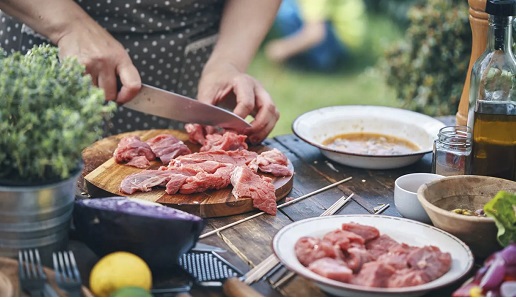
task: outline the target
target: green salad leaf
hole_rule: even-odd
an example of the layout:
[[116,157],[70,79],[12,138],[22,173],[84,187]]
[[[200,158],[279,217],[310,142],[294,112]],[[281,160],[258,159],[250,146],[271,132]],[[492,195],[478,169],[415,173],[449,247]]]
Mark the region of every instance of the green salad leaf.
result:
[[501,246],[505,247],[516,240],[516,193],[510,193],[506,191],[499,191],[495,196],[495,197],[485,204],[484,211],[486,215],[494,219],[495,222],[498,229],[497,239]]

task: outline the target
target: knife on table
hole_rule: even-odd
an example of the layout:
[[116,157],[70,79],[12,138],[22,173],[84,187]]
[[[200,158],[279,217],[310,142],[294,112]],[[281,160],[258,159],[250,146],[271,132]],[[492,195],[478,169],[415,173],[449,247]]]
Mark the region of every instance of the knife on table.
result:
[[185,96],[154,87],[143,83],[140,91],[132,100],[124,104],[123,107],[145,113],[188,123],[196,123],[204,125],[219,126],[223,128],[240,131],[251,126],[247,121],[235,114],[225,109],[216,106],[203,103]]
[[226,250],[222,248],[206,244],[199,242],[198,241],[190,251],[203,252],[226,252]]

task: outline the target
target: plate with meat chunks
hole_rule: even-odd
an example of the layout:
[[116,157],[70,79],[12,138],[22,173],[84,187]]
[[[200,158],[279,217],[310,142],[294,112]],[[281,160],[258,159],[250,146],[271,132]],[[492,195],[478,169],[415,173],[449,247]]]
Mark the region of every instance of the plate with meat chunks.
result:
[[[88,192],[91,196],[100,197],[110,195],[120,195],[160,203],[203,217],[215,217],[239,214],[258,209],[272,215],[276,214],[276,201],[286,196],[291,191],[294,173],[292,164],[285,155],[277,149],[264,146],[249,147],[245,141],[247,136],[233,132],[189,123],[186,127],[187,132],[168,129],[160,129],[131,132],[109,137],[96,143],[82,153],[86,168],[93,169],[84,176]],[[104,157],[104,162],[92,168],[88,162],[98,163],[100,152]]]
[[323,291],[336,296],[420,296],[430,291],[450,284],[465,276],[473,266],[474,258],[467,245],[454,236],[432,226],[408,219],[378,215],[339,215],[333,216],[311,218],[295,222],[281,229],[273,238],[273,250],[281,262],[289,269],[306,278],[315,282]]

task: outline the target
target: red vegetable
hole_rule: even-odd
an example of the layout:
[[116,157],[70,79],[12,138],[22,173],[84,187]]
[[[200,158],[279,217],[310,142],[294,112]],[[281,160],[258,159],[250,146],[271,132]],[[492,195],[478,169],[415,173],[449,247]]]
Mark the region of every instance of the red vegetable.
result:
[[490,297],[505,296],[516,296],[516,243],[513,242],[501,250],[493,254],[486,259],[483,266],[477,271],[475,275],[452,294],[452,296],[457,297],[484,296]]

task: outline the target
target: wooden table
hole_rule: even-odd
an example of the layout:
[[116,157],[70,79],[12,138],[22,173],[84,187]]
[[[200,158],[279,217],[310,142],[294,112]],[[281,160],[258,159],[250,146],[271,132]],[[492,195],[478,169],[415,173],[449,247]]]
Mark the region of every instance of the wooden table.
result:
[[[224,248],[228,251],[220,254],[244,273],[272,254],[271,243],[274,236],[281,228],[295,221],[318,216],[339,198],[354,193],[353,201],[347,204],[338,214],[373,214],[375,207],[384,204],[390,205],[382,214],[400,217],[393,202],[394,181],[398,177],[407,173],[430,172],[432,155],[428,154],[414,164],[403,168],[387,170],[367,170],[344,166],[330,161],[323,156],[318,149],[290,134],[267,139],[264,145],[277,148],[287,155],[294,167],[295,172],[293,188],[288,197],[298,197],[319,189],[332,183],[351,176],[352,180],[279,210],[277,216],[262,215],[216,234],[200,240],[204,243]],[[288,296],[292,297],[311,296],[326,296],[323,292],[312,283],[296,275],[288,284],[277,290],[272,289],[266,281],[257,282],[253,287],[266,296]],[[89,270],[97,258],[91,253],[87,253],[81,244],[72,239],[70,247],[82,256],[83,277],[86,285]],[[239,215],[206,219],[205,233],[230,223],[242,219],[256,212]],[[201,288],[193,287],[191,293],[195,296],[223,296],[221,288]],[[450,296],[452,291],[458,287],[459,283],[429,294],[433,296]],[[172,275],[181,276],[171,270],[171,274],[157,275],[157,280],[169,280]],[[451,118],[441,119],[446,123],[453,123]]]

